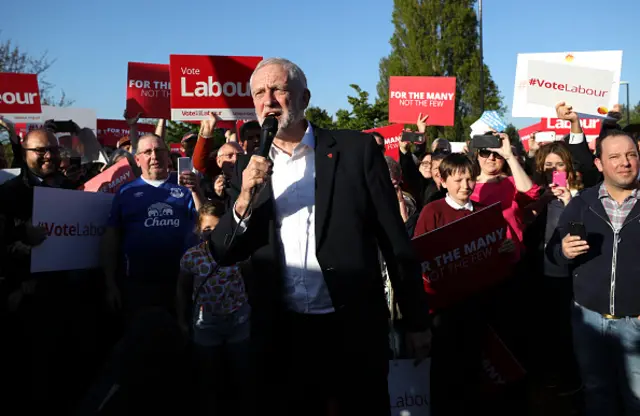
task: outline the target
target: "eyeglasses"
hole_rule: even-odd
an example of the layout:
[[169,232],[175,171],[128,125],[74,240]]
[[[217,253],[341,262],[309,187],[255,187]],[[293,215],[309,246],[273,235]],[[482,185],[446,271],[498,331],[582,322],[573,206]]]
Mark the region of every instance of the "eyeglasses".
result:
[[478,151],[478,155],[482,158],[486,159],[490,157],[492,154],[497,159],[502,159],[502,156],[496,152],[494,152],[484,149]]
[[53,154],[57,154],[56,155],[60,153],[60,147],[58,146],[48,146],[48,147],[26,148],[23,149],[26,151],[32,151],[39,155],[39,156],[43,156],[47,153]]
[[151,157],[154,152],[155,152],[156,156],[164,155],[168,153],[168,150],[163,148],[156,148],[154,149],[148,149],[144,151],[140,152],[137,152],[137,154],[141,154],[145,156],[146,157]]
[[420,163],[420,166],[429,167],[433,164],[432,163],[431,161],[424,161]]

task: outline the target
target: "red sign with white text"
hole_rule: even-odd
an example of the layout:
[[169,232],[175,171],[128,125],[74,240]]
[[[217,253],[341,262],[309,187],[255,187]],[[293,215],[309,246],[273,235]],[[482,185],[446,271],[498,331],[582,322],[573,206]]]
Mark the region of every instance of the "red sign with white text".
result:
[[[541,118],[541,131],[554,131],[558,135],[565,135],[570,133],[570,121],[556,118]],[[588,136],[600,134],[602,119],[588,118],[586,119],[580,119],[580,124],[583,130],[584,134]]]
[[429,116],[427,124],[437,126],[453,126],[454,122],[455,107],[456,77],[391,76],[389,83],[389,122],[397,123],[415,124],[420,113]]
[[509,275],[511,267],[511,259],[509,255],[499,253],[498,250],[506,238],[507,226],[503,216],[500,202],[479,210],[461,219],[412,239],[413,246],[422,266],[424,285],[432,310],[438,310],[463,300],[476,293],[500,281]]
[[399,144],[404,128],[404,124],[395,124],[387,126],[373,129],[365,130],[364,133],[371,133],[376,132],[380,134],[384,137],[385,141],[385,155],[391,157],[398,162],[399,158]]
[[174,55],[170,55],[170,66],[171,82],[174,87],[171,96],[171,112],[172,120],[200,120],[207,119],[210,112],[214,112],[223,120],[256,119],[250,86],[250,77],[262,57],[232,56]]
[[123,158],[115,164],[103,172],[88,181],[78,189],[89,192],[116,193],[123,185],[134,180],[135,176],[127,158]]
[[183,158],[185,155],[183,151],[180,143],[170,143],[170,152],[173,153],[180,154]]
[[170,115],[170,84],[169,65],[145,63],[129,62],[128,65],[127,88],[127,99],[126,108],[128,117],[133,117],[140,113],[142,118],[154,118],[169,119]]
[[0,115],[5,116],[13,122],[20,122],[24,123],[35,122],[39,122],[42,120],[41,115],[42,111],[37,76],[36,74],[6,73],[0,73]]
[[[129,126],[125,120],[97,119],[97,140],[104,146],[116,147],[118,140],[125,136],[129,136]],[[137,128],[138,134],[150,133],[154,133],[156,126],[150,124],[138,123]]]

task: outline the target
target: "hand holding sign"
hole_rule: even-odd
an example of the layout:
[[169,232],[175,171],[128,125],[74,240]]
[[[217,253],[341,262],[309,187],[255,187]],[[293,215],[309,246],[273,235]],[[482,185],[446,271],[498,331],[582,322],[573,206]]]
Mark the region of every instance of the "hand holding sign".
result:
[[578,114],[573,111],[573,106],[568,105],[563,101],[558,103],[557,103],[555,107],[558,118],[563,120],[576,121],[579,119]]
[[123,117],[128,125],[130,126],[138,124],[139,120],[139,118],[143,115],[140,112],[135,115],[137,116],[132,117],[128,117],[127,110],[125,109],[123,113]]
[[201,121],[200,126],[199,136],[209,139],[213,137],[215,126],[216,128],[217,122],[221,120],[219,116],[213,112],[209,112],[209,115],[207,119]]
[[429,118],[429,114],[422,115],[422,113],[420,113],[418,117],[417,122],[418,132],[423,133],[427,132],[426,131],[427,125],[427,119]]

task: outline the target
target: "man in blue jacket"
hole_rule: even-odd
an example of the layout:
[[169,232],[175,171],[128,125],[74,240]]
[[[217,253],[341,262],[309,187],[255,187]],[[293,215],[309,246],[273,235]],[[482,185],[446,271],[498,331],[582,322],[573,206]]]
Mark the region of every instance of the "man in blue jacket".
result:
[[[547,247],[547,254],[552,262],[568,265],[572,274],[575,302],[572,321],[576,357],[580,367],[585,389],[586,415],[640,415],[640,214],[638,174],[639,170],[638,149],[632,138],[622,131],[612,130],[597,140],[595,165],[605,178],[603,182],[584,191],[572,200],[563,213],[552,238]],[[584,225],[585,233],[580,237],[580,224]]]

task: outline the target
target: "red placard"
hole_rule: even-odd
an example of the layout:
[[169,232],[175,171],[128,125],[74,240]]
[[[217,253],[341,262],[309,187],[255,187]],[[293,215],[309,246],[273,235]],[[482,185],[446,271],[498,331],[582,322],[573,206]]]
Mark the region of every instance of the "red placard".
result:
[[173,153],[180,154],[183,158],[185,155],[183,151],[180,143],[170,143],[170,152]]
[[160,64],[129,62],[128,66],[127,87],[127,99],[126,108],[128,117],[133,117],[139,113],[145,118],[156,118],[169,119],[170,115],[170,84],[169,65]]
[[[129,127],[125,120],[97,119],[97,140],[104,146],[116,147],[118,140],[123,137],[129,135]],[[150,133],[154,133],[156,128],[155,125],[140,123],[137,126],[137,130],[139,134]]]
[[509,275],[511,268],[511,262],[509,256],[497,252],[506,237],[507,225],[503,217],[500,202],[479,210],[461,219],[417,237],[412,240],[417,255],[422,264],[423,276],[430,307],[437,310],[458,302],[500,281]]
[[[542,128],[541,131],[554,131],[558,135],[566,135],[570,133],[570,121],[556,118],[542,118],[540,123]],[[602,119],[588,118],[586,119],[580,119],[580,124],[583,130],[584,134],[589,136],[594,135],[596,136],[600,134]]]
[[0,73],[0,115],[5,116],[14,122],[20,122],[24,123],[35,122],[40,122],[42,110],[41,106],[37,75],[33,74],[9,73]]
[[174,86],[171,98],[171,112],[172,120],[202,120],[207,118],[210,112],[214,112],[223,120],[256,119],[249,81],[253,71],[263,57],[257,57],[182,55],[170,55],[170,62],[171,82]]
[[85,183],[85,184],[77,189],[92,192],[115,193],[125,184],[134,180],[135,176],[127,158],[123,158],[106,170]]
[[494,393],[503,389],[509,384],[521,379],[526,375],[526,371],[517,359],[491,326],[487,325],[482,337],[483,339],[481,357],[482,361],[481,390],[487,393]]
[[370,133],[375,132],[379,133],[384,137],[385,141],[385,155],[392,157],[394,160],[399,161],[399,144],[404,128],[404,124],[395,124],[387,126],[373,129],[366,130],[363,132]]
[[409,77],[391,76],[389,84],[389,122],[397,123],[415,124],[420,113],[429,116],[427,124],[437,126],[453,126],[454,122],[455,107],[456,77]]

